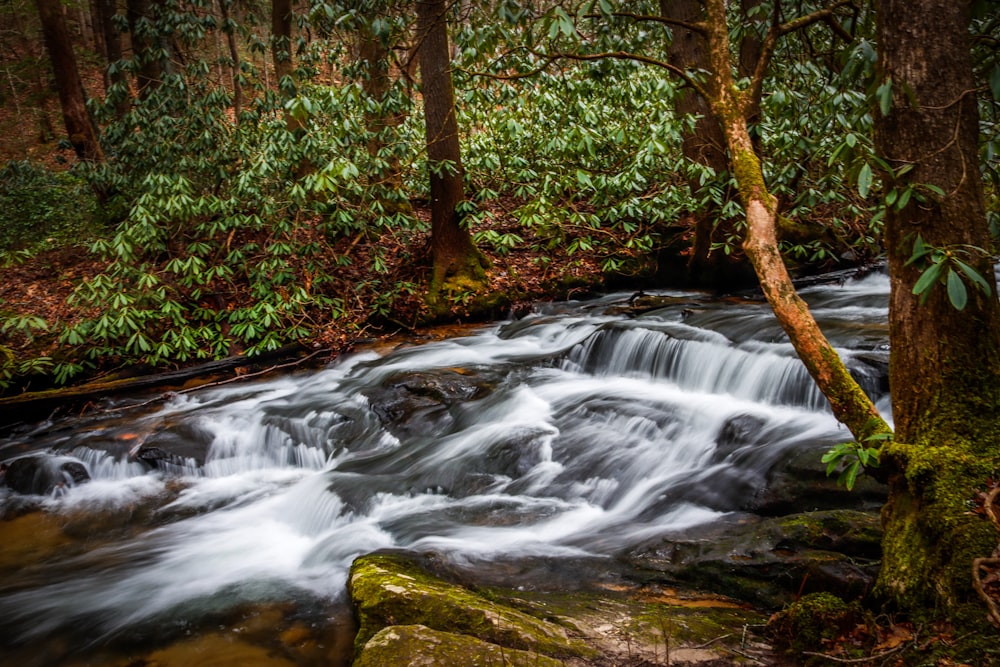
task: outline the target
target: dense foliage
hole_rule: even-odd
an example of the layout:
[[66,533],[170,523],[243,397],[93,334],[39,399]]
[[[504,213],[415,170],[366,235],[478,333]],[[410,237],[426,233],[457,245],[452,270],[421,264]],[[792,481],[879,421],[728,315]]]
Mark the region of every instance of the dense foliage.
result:
[[[119,363],[161,364],[274,349],[288,342],[316,340],[332,321],[351,327],[393,318],[400,301],[420,292],[427,228],[411,204],[428,198],[410,6],[369,0],[310,2],[295,7],[293,38],[286,45],[269,34],[271,7],[248,3],[166,0],[147,19],[130,26],[122,6],[111,22],[123,36],[153,47],[107,65],[108,92],[91,100],[107,160],[58,174],[11,162],[0,176],[0,245],[6,252],[36,249],[38,241],[95,224],[97,199],[115,224],[106,232],[94,226],[92,251],[106,262],[105,270],[76,289],[70,304],[88,316],[70,323],[44,321],[27,313],[0,310],[13,342],[3,348],[1,386],[28,372],[43,371],[62,383],[91,368]],[[500,258],[518,248],[531,249],[537,263],[596,256],[606,273],[651,273],[664,247],[683,258],[690,239],[689,216],[711,205],[728,231],[715,239],[715,252],[739,254],[742,214],[729,176],[684,157],[680,145],[694,122],[674,112],[685,82],[663,67],[672,32],[666,25],[615,13],[657,15],[659,3],[522,3],[506,0],[492,4],[458,3],[449,16],[468,199],[462,206],[479,246]],[[787,219],[811,224],[812,233],[785,239],[788,258],[827,269],[842,261],[865,261],[879,254],[881,207],[929,194],[915,190],[877,197],[883,167],[872,154],[871,110],[885,93],[872,85],[876,49],[871,12],[859,10],[834,34],[822,23],[784,42],[766,81],[755,131],[770,187]],[[1000,92],[1000,72],[985,40],[978,65],[992,86],[982,89],[984,173],[996,209],[998,144],[996,95]],[[763,32],[771,3],[762,2],[745,17],[734,16],[733,35]],[[270,55],[287,50],[295,69],[278,81]],[[986,15],[976,27],[995,42],[996,20]],[[152,66],[160,78],[138,91],[135,82]]]

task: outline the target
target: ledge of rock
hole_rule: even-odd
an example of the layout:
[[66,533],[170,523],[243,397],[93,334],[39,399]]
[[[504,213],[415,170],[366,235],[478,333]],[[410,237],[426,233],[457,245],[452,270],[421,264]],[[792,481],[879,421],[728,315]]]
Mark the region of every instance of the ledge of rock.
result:
[[354,663],[352,667],[403,667],[434,666],[493,667],[500,665],[515,667],[563,667],[564,662],[535,652],[506,648],[470,636],[438,631],[422,625],[400,625],[383,628],[370,639]]
[[684,535],[666,539],[634,551],[623,559],[640,572],[647,571],[647,580],[673,582],[718,591],[770,609],[780,608],[805,592],[835,591],[845,599],[863,597],[872,585],[879,566],[881,529],[878,513],[853,510],[827,510],[770,518],[742,515],[685,531]]
[[359,620],[359,630],[355,645],[357,655],[361,655],[370,639],[384,628],[400,625],[420,625],[435,630],[471,636],[503,647],[526,650],[557,657],[584,656],[594,652],[582,642],[569,637],[562,626],[541,620],[512,608],[491,601],[463,587],[440,580],[424,572],[402,555],[390,553],[378,553],[359,558],[352,565],[348,586]]
[[591,667],[618,665],[672,664],[676,667],[713,667],[733,664],[747,658],[765,665],[774,657],[769,645],[756,638],[750,628],[762,627],[767,617],[747,605],[722,596],[648,586],[603,582],[585,590],[513,590],[502,588],[471,589],[439,578],[453,576],[443,569],[434,554],[413,555],[396,552],[379,552],[358,558],[353,565],[348,586],[360,626],[355,643],[355,667],[400,667],[404,666],[461,667],[484,665]]

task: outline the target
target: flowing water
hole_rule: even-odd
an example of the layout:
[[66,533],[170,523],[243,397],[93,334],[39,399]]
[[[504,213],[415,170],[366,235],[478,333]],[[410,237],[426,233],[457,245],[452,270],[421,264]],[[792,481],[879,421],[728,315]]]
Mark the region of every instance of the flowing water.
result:
[[[747,509],[778,461],[804,448],[818,452],[850,436],[834,419],[763,302],[747,299],[716,299],[690,292],[661,292],[662,307],[636,316],[626,312],[627,293],[591,301],[540,305],[525,319],[498,323],[452,339],[389,351],[359,353],[322,370],[175,396],[152,411],[116,409],[103,417],[26,427],[0,440],[0,460],[39,451],[83,463],[92,481],[58,486],[45,496],[27,497],[0,489],[0,639],[0,650],[26,664],[71,664],[113,646],[120,654],[200,634],[217,624],[253,633],[253,617],[271,613],[281,628],[350,627],[344,593],[347,570],[356,556],[386,547],[429,552],[472,567],[530,558],[565,559],[610,557],[659,536]],[[885,387],[887,277],[877,275],[803,290],[820,324],[868,392],[887,411]],[[331,648],[291,656],[302,664],[329,660]],[[336,630],[314,641],[336,645]]]

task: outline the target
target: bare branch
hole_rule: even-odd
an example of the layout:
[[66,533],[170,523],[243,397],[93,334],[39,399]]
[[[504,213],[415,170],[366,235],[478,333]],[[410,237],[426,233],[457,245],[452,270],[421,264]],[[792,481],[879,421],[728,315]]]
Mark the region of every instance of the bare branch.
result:
[[581,61],[589,61],[607,59],[629,60],[645,64],[657,66],[670,72],[679,78],[687,85],[694,89],[697,93],[706,99],[710,99],[704,87],[699,83],[686,71],[667,62],[639,54],[621,51],[584,54],[565,52],[542,54],[536,54],[545,57]]
[[[851,36],[835,21],[836,11],[842,7],[854,5],[854,0],[837,0],[828,6],[810,13],[779,24],[778,8],[781,3],[775,3],[775,12],[772,23],[764,40],[748,91],[748,96],[743,102],[748,103],[760,99],[763,82],[777,43],[778,38],[802,29],[819,22],[827,22],[835,33],[842,37],[846,35],[849,42]],[[834,28],[835,24],[839,30]]]
[[[609,15],[619,18],[630,18],[636,21],[647,21],[684,29],[701,34],[705,34],[707,29],[704,22],[691,22],[658,15],[649,15],[630,12],[613,12]],[[599,14],[586,14],[583,18],[601,18],[608,15]]]
[[853,5],[854,0],[836,0],[833,4],[824,8],[788,21],[778,26],[779,37],[821,21],[825,21],[829,18],[834,16],[837,9],[844,6]]

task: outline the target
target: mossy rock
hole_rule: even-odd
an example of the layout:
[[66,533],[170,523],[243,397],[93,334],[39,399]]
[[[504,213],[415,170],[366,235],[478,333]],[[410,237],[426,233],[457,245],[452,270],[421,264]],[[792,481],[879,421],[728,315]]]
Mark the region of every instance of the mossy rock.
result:
[[782,649],[792,655],[801,655],[805,652],[822,651],[826,645],[833,643],[841,636],[865,620],[860,604],[856,602],[848,603],[835,595],[827,592],[820,592],[806,595],[775,615],[768,624],[768,629],[775,641],[776,648]]
[[735,515],[726,520],[686,530],[684,534],[634,551],[625,559],[640,572],[658,573],[653,579],[692,585],[720,592],[766,608],[782,608],[803,592],[836,590],[846,597],[861,597],[871,590],[879,565],[881,531],[878,514],[851,510],[829,510],[772,518]]
[[359,619],[359,631],[354,645],[358,654],[381,629],[397,625],[420,625],[443,632],[467,635],[508,648],[527,650],[558,657],[586,656],[595,653],[582,642],[568,637],[563,626],[544,621],[509,607],[492,602],[464,587],[441,580],[426,573],[401,554],[380,553],[360,557],[352,565],[347,585]]
[[353,663],[353,667],[495,667],[501,665],[512,667],[560,667],[564,662],[535,652],[506,648],[466,635],[437,631],[422,625],[403,625],[383,628],[368,641]]

